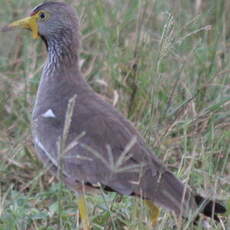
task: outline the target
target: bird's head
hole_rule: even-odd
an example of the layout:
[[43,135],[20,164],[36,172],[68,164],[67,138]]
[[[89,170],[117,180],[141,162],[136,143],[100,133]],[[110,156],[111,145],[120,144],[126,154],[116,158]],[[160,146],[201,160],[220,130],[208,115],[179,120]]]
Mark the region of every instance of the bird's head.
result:
[[23,28],[31,30],[33,38],[37,38],[41,37],[47,41],[51,39],[60,37],[68,33],[71,37],[74,33],[78,33],[78,20],[75,13],[74,9],[67,4],[62,2],[54,2],[50,1],[39,5],[33,9],[29,17],[24,18],[16,21],[4,27],[3,31],[11,30],[15,28]]

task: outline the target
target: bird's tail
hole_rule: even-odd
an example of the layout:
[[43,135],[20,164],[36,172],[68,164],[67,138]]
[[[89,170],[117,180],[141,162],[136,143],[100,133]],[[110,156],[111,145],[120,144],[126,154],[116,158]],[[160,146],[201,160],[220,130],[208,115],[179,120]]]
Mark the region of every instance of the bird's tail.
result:
[[198,207],[201,207],[201,213],[208,217],[212,218],[217,221],[219,222],[219,219],[218,214],[223,214],[227,211],[225,207],[221,204],[219,202],[210,200],[211,199],[206,199],[202,197],[199,195],[195,195],[195,200]]
[[[222,214],[226,212],[226,208],[219,203],[214,201],[204,198],[199,195],[193,195],[195,194],[169,171],[165,171],[157,178],[159,179],[154,178],[154,183],[150,184],[149,181],[151,180],[146,180],[147,182],[142,181],[142,185],[144,198],[152,201],[159,206],[164,207],[173,211],[179,216],[184,216],[182,217],[188,218],[192,215],[194,219],[199,212],[218,221],[218,214]],[[147,173],[146,177],[147,176],[151,177],[151,175]]]

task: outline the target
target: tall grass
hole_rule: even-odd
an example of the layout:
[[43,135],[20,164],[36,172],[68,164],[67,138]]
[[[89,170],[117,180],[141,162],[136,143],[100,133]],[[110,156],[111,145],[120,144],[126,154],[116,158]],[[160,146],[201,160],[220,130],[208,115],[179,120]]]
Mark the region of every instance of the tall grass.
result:
[[[228,0],[179,1],[155,0],[95,0],[67,1],[75,7],[81,20],[82,47],[81,52],[81,68],[90,85],[134,123],[146,140],[147,144],[180,179],[205,196],[226,200],[230,200],[230,92],[229,15],[230,5]],[[40,41],[32,40],[30,33],[22,31],[1,34],[0,49],[0,198],[0,230],[59,229],[80,229],[80,225],[75,195],[63,185],[58,183],[37,160],[31,139],[30,122],[33,103],[46,52]],[[88,195],[87,200],[90,213],[90,221],[94,229],[152,229],[147,210],[141,200],[100,191],[98,195]],[[40,1],[12,0],[0,0],[0,27],[15,19],[24,17]],[[173,229],[174,224],[179,229],[202,229],[203,220],[196,227],[178,222],[172,213],[162,210],[159,223],[154,229]],[[229,229],[230,223],[229,217],[223,217],[220,225],[209,220],[210,229]]]

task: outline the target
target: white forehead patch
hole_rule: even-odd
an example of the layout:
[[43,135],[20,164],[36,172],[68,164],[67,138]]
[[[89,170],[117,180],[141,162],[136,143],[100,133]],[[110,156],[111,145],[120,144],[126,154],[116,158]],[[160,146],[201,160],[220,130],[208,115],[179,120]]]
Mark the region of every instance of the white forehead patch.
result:
[[42,117],[47,118],[55,118],[56,117],[54,113],[51,109],[48,109],[46,112],[41,115]]

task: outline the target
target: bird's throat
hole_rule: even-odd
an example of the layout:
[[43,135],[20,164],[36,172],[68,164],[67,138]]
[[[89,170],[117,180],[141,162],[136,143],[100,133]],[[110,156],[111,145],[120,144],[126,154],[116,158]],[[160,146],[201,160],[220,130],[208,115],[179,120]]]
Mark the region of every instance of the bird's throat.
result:
[[47,72],[65,71],[65,69],[78,69],[78,40],[76,43],[76,41],[70,33],[64,33],[66,34],[61,33],[63,34],[58,34],[47,39],[46,38],[41,36],[41,37],[45,44],[48,52],[48,60],[45,68]]

